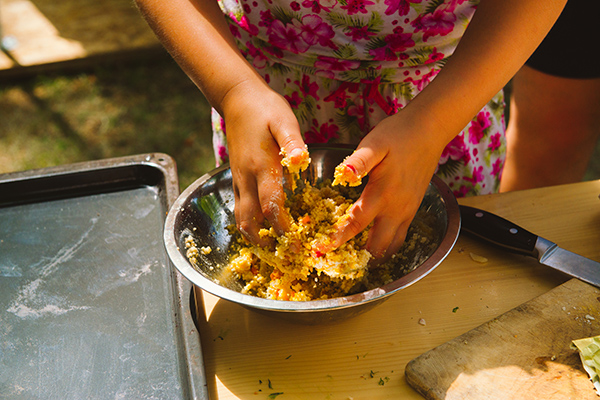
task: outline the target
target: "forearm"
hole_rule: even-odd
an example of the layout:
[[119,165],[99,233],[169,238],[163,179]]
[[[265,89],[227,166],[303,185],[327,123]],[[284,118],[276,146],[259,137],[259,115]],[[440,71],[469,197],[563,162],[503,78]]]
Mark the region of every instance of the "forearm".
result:
[[495,94],[505,86],[512,77],[517,72],[543,39],[558,17],[567,0],[556,0],[545,2],[534,0],[481,0],[480,5],[455,52],[438,75],[407,107],[420,120],[427,119],[433,132],[431,139],[442,147],[458,134]]
[[172,0],[168,1],[156,0],[135,0],[138,6],[146,19],[165,47],[186,73],[204,94],[213,107],[223,114],[225,106],[224,102],[230,92],[241,85],[250,85],[254,87],[266,87],[266,84],[240,53],[216,0]]

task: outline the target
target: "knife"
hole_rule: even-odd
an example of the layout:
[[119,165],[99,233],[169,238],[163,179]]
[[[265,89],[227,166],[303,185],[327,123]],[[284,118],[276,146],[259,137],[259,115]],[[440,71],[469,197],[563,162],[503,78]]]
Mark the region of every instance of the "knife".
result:
[[490,212],[471,207],[460,205],[461,221],[461,229],[513,253],[537,258],[540,263],[570,275],[595,286],[600,287],[600,263],[571,252],[560,247],[555,243],[536,235],[509,221]]

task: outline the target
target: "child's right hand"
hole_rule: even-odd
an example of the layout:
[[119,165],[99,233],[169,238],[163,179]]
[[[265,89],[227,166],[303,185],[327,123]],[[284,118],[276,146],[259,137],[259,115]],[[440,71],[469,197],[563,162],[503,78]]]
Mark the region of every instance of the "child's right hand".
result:
[[289,227],[289,218],[283,206],[284,198],[282,183],[281,148],[292,158],[305,148],[297,121],[287,101],[280,95],[272,91],[252,66],[242,56],[223,14],[216,1],[173,0],[166,2],[158,0],[135,0],[142,12],[165,46],[210,102],[225,120],[234,189],[236,222],[241,232],[255,244],[265,244],[258,234],[266,219],[281,234]]
[[285,98],[264,85],[255,85],[249,82],[245,82],[231,89],[223,99],[221,107],[225,121],[230,164],[232,173],[235,202],[235,218],[239,230],[250,242],[263,246],[268,245],[265,239],[260,237],[259,230],[265,226],[265,220],[274,228],[277,234],[282,234],[289,229],[290,217],[284,206],[285,197],[282,185],[283,174],[280,151],[284,149],[287,155],[292,158],[305,151],[305,144],[302,138],[297,120]]

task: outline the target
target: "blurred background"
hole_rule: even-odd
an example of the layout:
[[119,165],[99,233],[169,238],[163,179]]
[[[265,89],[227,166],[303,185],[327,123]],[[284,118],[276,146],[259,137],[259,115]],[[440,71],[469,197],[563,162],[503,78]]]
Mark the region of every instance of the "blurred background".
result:
[[[131,0],[0,0],[0,37],[2,44],[0,55],[0,173],[25,170],[97,159],[153,152],[165,152],[177,161],[181,190],[215,165],[211,142],[210,107],[201,93],[164,51]],[[600,179],[600,144],[584,179]]]
[[0,54],[0,173],[45,167],[82,161],[152,152],[164,152],[176,159],[182,188],[215,166],[211,142],[210,107],[201,93],[165,52],[131,0],[0,0],[0,19],[3,50]]

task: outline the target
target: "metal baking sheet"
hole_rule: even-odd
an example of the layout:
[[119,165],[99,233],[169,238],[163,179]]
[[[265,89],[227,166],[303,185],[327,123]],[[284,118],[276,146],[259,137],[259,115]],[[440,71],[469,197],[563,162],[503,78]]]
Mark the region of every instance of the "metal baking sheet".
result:
[[169,156],[162,154],[148,154],[23,172],[0,175],[0,399],[42,398],[69,399],[208,399],[199,335],[193,321],[190,306],[191,284],[173,268],[166,254],[162,240],[163,225],[167,210],[178,194],[178,183],[175,164]]

